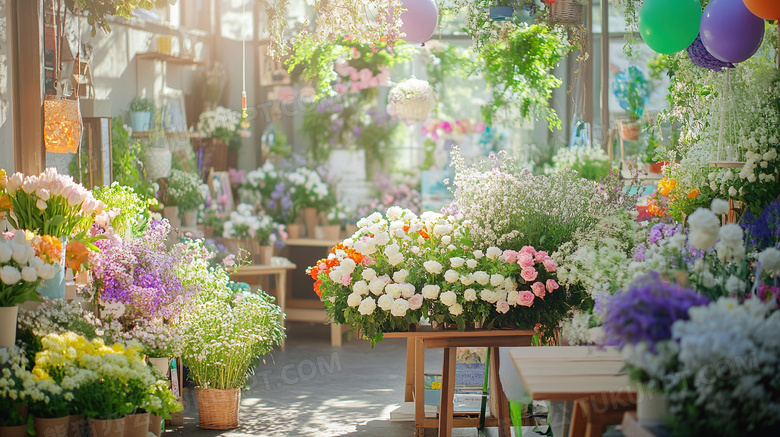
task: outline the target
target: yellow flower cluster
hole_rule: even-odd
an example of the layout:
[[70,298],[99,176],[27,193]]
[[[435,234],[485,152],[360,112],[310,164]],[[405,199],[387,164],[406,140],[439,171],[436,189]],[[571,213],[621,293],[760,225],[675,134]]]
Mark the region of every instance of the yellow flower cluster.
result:
[[50,379],[53,375],[62,375],[66,367],[73,366],[83,366],[86,357],[104,357],[108,355],[123,356],[131,365],[138,364],[144,367],[140,346],[134,345],[126,347],[120,344],[106,345],[102,339],[88,340],[84,337],[71,332],[60,334],[48,334],[40,340],[44,349],[36,354],[33,373],[37,380]]

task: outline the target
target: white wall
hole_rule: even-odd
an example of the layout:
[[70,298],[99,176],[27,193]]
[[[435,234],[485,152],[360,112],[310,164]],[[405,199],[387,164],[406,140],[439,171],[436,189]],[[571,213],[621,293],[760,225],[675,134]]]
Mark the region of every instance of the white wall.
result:
[[13,97],[13,92],[11,72],[11,65],[12,59],[10,55],[9,36],[8,26],[10,21],[8,17],[9,9],[7,4],[7,0],[0,0],[0,167],[11,174],[14,170],[13,113],[12,107]]

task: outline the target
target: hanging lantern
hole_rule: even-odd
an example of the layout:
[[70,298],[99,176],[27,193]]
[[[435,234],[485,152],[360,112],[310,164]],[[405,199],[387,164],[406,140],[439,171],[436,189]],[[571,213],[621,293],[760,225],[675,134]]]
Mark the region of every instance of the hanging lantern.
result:
[[47,95],[44,104],[44,135],[45,149],[47,152],[60,153],[76,153],[80,145],[82,136],[83,126],[80,112],[79,101],[67,99],[60,96]]

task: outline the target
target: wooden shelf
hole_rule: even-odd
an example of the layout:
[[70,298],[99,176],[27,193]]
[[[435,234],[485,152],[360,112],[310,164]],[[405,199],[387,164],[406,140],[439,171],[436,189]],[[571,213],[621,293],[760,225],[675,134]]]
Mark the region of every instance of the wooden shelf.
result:
[[187,66],[196,66],[203,65],[202,61],[195,60],[194,58],[183,57],[177,56],[156,52],[143,52],[136,54],[137,59],[150,60],[154,60],[166,62],[172,64]]

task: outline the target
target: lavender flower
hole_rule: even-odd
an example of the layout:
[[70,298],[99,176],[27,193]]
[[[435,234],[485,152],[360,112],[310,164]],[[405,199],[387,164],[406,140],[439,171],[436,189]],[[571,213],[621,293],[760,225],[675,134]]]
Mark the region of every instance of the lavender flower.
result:
[[652,351],[657,343],[671,338],[671,327],[676,320],[689,320],[688,310],[692,307],[706,305],[709,299],[691,289],[685,289],[677,285],[662,283],[657,272],[652,273],[640,279],[629,290],[621,290],[606,302],[606,314],[603,327],[608,344],[621,346],[634,345],[640,342],[646,342]]
[[747,237],[749,246],[752,250],[759,251],[769,247],[776,247],[780,241],[780,200],[775,200],[767,205],[759,216],[755,217],[749,209],[744,213],[741,223]]

